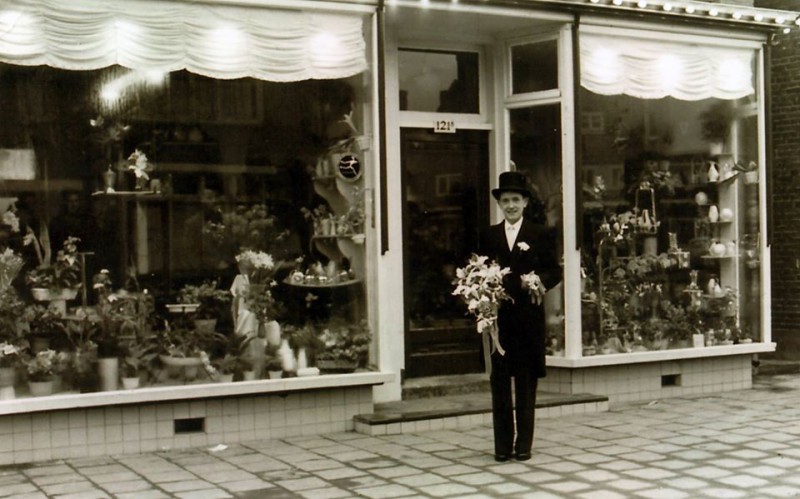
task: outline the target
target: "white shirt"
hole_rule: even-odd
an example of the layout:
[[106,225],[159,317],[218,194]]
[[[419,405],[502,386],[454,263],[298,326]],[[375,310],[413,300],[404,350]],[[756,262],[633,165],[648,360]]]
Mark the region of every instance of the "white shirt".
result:
[[504,222],[505,233],[509,250],[513,250],[513,246],[515,242],[522,224],[522,217],[518,221],[513,224],[511,224],[507,221]]

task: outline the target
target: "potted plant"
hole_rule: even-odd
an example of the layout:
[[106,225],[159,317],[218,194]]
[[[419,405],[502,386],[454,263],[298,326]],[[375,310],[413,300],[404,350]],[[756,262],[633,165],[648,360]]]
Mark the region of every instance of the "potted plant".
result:
[[61,314],[54,311],[48,307],[36,304],[29,307],[27,312],[28,316],[28,326],[30,333],[30,348],[33,353],[43,350],[50,349],[52,342],[61,338],[66,331],[66,322]]
[[68,237],[52,263],[44,262],[38,267],[28,272],[25,277],[26,283],[30,286],[33,297],[38,301],[49,301],[62,315],[66,315],[66,300],[74,299],[81,284],[81,265],[78,253],[77,245],[80,240],[75,237]]
[[126,343],[122,346],[120,360],[120,373],[124,389],[134,389],[140,386],[142,374],[147,371],[155,356],[152,347],[132,341]]
[[198,329],[202,328],[207,332],[213,332],[216,328],[218,319],[229,311],[231,302],[231,296],[229,292],[218,288],[219,280],[205,281],[198,285],[188,284],[182,287],[178,294],[177,301],[182,304],[197,304],[198,306],[194,313],[195,321],[195,325]]
[[14,389],[17,379],[16,370],[21,361],[22,349],[13,343],[3,341],[0,345],[0,400],[11,399],[15,398],[15,393]]
[[55,376],[61,372],[64,361],[64,356],[51,349],[47,349],[39,352],[29,354],[24,360],[28,377],[28,385],[32,396],[40,396],[51,395],[54,391],[54,382]]
[[748,185],[757,184],[758,182],[758,164],[754,161],[748,162],[746,166],[741,161],[737,161],[734,166],[734,170],[741,172],[744,176],[744,183]]
[[213,332],[206,332],[184,327],[174,327],[166,323],[164,329],[154,332],[147,337],[147,344],[152,346],[162,365],[166,367],[171,377],[183,376],[184,380],[192,380],[196,378],[200,367],[205,367],[208,373],[210,365],[208,353],[220,342],[220,334]]
[[267,372],[270,379],[281,379],[283,371],[282,364],[278,351],[278,347],[268,345],[265,349],[265,363],[264,368]]
[[234,379],[243,377],[245,371],[251,370],[253,366],[253,361],[248,356],[250,344],[254,338],[232,334],[223,337],[223,341],[219,350],[220,355],[216,359],[212,359],[211,363],[219,375],[220,381],[233,381]]
[[317,367],[325,371],[344,372],[352,372],[358,368],[366,366],[371,338],[369,326],[365,319],[356,324],[336,323],[330,325],[323,330],[321,337],[322,346],[321,350],[316,356]]
[[700,114],[700,118],[702,127],[702,137],[711,143],[711,154],[716,155],[721,154],[724,142],[727,140],[731,123],[733,119],[733,111],[730,105],[727,101],[722,100],[713,104]]

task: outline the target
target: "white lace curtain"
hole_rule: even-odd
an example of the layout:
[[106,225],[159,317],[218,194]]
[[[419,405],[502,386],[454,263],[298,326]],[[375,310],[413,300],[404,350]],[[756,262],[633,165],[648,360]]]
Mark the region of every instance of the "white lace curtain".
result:
[[260,8],[210,5],[201,3],[143,0],[3,0],[0,4],[0,61],[20,65],[45,65],[72,70],[86,70],[118,65],[137,70],[155,70],[167,72],[184,69],[198,74],[221,79],[248,77],[280,82],[314,79],[344,78],[365,71],[367,65],[361,17],[355,15],[318,13]]
[[615,95],[624,94],[643,99],[657,99],[669,96],[682,100],[693,101],[710,98],[729,99],[738,99],[754,93],[753,72],[754,49],[744,48],[731,48],[678,43],[665,43],[625,37],[612,37],[590,33],[581,33],[580,40],[581,85],[592,92],[603,95]]

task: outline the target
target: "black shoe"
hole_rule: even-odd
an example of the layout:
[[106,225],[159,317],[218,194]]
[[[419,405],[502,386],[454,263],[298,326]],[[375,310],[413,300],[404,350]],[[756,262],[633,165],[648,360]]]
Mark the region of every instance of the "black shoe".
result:
[[531,459],[532,457],[531,453],[519,453],[515,454],[515,459],[518,461],[526,461]]
[[510,456],[505,454],[495,454],[494,459],[495,457],[495,461],[500,462],[506,462],[510,460]]

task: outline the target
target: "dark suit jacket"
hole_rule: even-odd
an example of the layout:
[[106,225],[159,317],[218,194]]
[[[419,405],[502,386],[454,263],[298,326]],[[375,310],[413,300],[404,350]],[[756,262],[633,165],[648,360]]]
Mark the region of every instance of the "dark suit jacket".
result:
[[[546,334],[544,305],[532,303],[529,291],[522,288],[521,276],[532,271],[537,273],[548,290],[554,287],[562,279],[562,272],[556,252],[556,235],[552,230],[524,218],[512,250],[509,250],[506,239],[504,221],[481,232],[479,254],[484,255],[495,261],[502,267],[509,267],[511,271],[504,279],[504,287],[513,300],[502,302],[498,314],[498,324],[500,344],[506,351],[506,355],[512,374],[517,373],[529,372],[536,377],[546,376],[545,361],[545,348]],[[524,242],[530,247],[526,252],[519,244]]]

